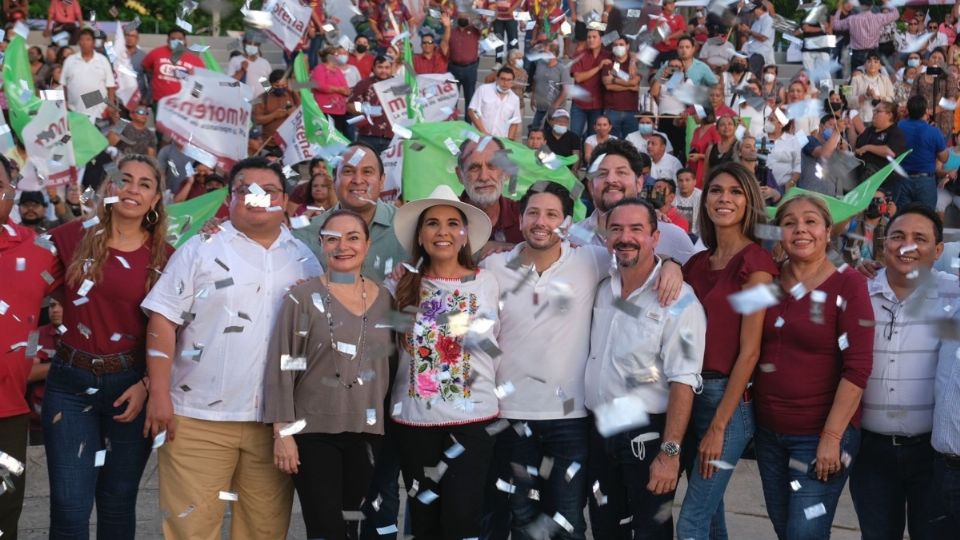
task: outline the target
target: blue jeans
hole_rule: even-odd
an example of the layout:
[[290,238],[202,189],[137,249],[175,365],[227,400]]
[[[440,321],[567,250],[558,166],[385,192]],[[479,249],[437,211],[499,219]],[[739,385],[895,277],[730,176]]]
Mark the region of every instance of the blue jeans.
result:
[[[690,426],[684,446],[688,451],[685,465],[688,481],[688,487],[677,522],[677,537],[685,539],[704,539],[723,540],[727,538],[723,496],[734,470],[716,469],[710,479],[704,479],[700,473],[700,460],[697,453],[700,442],[711,423],[728,384],[728,378],[703,380],[703,391],[694,397]],[[756,430],[752,402],[740,401],[724,432],[723,448],[719,460],[735,466]]]
[[[129,423],[118,423],[112,416],[122,414],[127,406],[114,407],[113,403],[121,394],[143,377],[143,365],[113,374],[98,376],[90,371],[73,367],[56,358],[52,362],[46,382],[42,418],[50,488],[50,538],[86,539],[89,535],[89,518],[95,500],[97,509],[97,537],[104,540],[134,539],[136,529],[136,505],[139,483],[151,450],[151,441],[143,436],[145,410]],[[95,453],[107,449],[104,466],[94,467]]]
[[960,469],[948,467],[942,456],[937,454],[933,464],[934,469],[933,496],[935,503],[935,516],[933,520],[934,539],[943,540],[955,538],[958,530],[960,530]]
[[893,197],[898,208],[904,208],[909,204],[915,202],[921,203],[931,209],[935,209],[937,200],[937,183],[935,175],[932,174],[927,176],[910,176],[905,178],[901,178],[894,184]]
[[468,65],[463,66],[454,64],[452,62],[448,64],[448,70],[458,82],[461,89],[464,100],[464,115],[465,117],[474,93],[478,78],[478,71],[479,59],[478,61]]
[[[602,113],[602,109],[586,110],[582,109],[576,105],[572,103],[570,114],[571,112],[570,131],[581,138],[581,142],[594,133],[594,127],[596,120]],[[586,127],[586,133],[583,132]]]
[[[512,476],[517,490],[510,497],[510,507],[512,515],[512,539],[517,540],[536,539],[543,535],[534,533],[538,528],[538,519],[542,513],[549,517],[559,512],[574,528],[572,534],[563,529],[559,535],[551,538],[576,539],[585,539],[586,523],[584,512],[587,494],[587,469],[589,420],[585,418],[534,421],[525,421],[533,435],[528,437],[518,435],[515,429],[506,429],[499,435],[498,444],[503,444],[508,452],[509,462],[502,465],[539,468],[545,456],[553,459],[553,468],[548,480],[523,474]],[[576,463],[583,468],[568,481],[565,474],[572,463]],[[532,500],[528,495],[531,488],[539,491],[539,502]]]
[[547,110],[539,110],[539,109],[534,112],[533,118],[529,127],[533,128],[542,129],[549,129],[544,122]]
[[622,139],[639,129],[639,124],[634,112],[626,111],[619,111],[610,109],[606,109],[603,114],[608,117],[611,123],[612,127],[611,133],[616,137]]
[[[813,479],[806,472],[791,467],[791,460],[808,465],[815,459],[820,437],[816,435],[789,435],[776,433],[760,426],[755,436],[755,449],[768,515],[780,540],[823,540],[829,538],[838,501],[849,473],[849,467],[844,467],[842,471],[826,482]],[[840,447],[842,457],[844,451],[851,456],[857,456],[860,440],[859,430],[849,426],[844,432]],[[804,511],[822,503],[826,513],[808,520]],[[800,487],[795,492],[790,484],[798,480]]]
[[863,429],[856,465],[850,471],[850,491],[864,540],[902,538],[905,526],[909,526],[910,540],[920,540],[932,538],[931,528],[933,497],[930,487],[933,477],[933,461],[936,453],[931,446],[929,436],[909,444],[894,446],[891,437],[872,433]]
[[[644,428],[627,431],[604,439],[596,430],[591,417],[589,458],[588,463],[588,487],[598,483],[601,493],[608,499],[605,505],[599,505],[596,496],[589,496],[591,529],[595,539],[612,540],[673,540],[673,525],[672,512],[661,510],[672,507],[674,492],[656,496],[647,489],[649,478],[649,467],[659,453],[666,414],[650,415],[650,424]],[[633,442],[638,436],[654,433],[659,436],[642,442]],[[554,474],[563,473],[554,469]]]

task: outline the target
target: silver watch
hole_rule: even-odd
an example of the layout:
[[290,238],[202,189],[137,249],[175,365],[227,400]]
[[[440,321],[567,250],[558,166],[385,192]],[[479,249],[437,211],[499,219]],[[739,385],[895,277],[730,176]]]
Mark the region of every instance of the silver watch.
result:
[[680,444],[678,442],[670,441],[666,441],[661,444],[660,449],[665,455],[672,457],[678,456],[680,454],[681,448]]

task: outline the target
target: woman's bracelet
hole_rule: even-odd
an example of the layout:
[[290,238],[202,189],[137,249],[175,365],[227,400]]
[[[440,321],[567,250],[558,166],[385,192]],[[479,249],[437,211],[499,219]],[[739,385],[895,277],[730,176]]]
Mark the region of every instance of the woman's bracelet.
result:
[[842,441],[842,436],[838,434],[827,429],[823,429],[821,433],[821,437],[824,435],[826,435],[837,440],[838,441]]

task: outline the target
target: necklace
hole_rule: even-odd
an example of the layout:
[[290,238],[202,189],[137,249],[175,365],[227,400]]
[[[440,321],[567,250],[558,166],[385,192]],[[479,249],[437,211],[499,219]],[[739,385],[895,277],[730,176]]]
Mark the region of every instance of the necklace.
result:
[[338,383],[346,389],[351,389],[355,383],[363,383],[357,374],[352,382],[344,384],[344,379],[341,375],[341,357],[346,357],[348,361],[358,357],[361,359],[357,362],[356,373],[359,373],[363,358],[362,354],[363,350],[365,331],[367,320],[367,296],[364,277],[361,276],[362,322],[357,346],[338,342],[335,337],[331,310],[332,302],[329,281],[326,285],[327,291],[325,297],[325,301],[328,307],[325,311],[330,337],[330,348],[334,351],[335,375]]

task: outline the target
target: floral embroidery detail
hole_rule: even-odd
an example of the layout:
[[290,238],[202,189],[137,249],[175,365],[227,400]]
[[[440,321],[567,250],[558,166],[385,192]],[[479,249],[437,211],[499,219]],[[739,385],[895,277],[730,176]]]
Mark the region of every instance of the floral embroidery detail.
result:
[[470,379],[471,375],[471,353],[463,348],[463,335],[454,335],[449,316],[456,313],[465,313],[472,318],[478,312],[479,306],[476,294],[464,292],[458,288],[451,291],[425,286],[421,292],[419,310],[412,331],[405,335],[404,347],[411,358],[408,396],[428,400],[437,397],[451,402],[471,397]]

